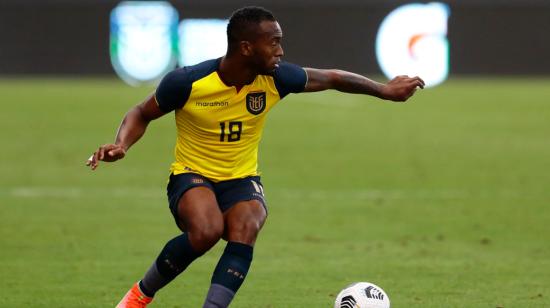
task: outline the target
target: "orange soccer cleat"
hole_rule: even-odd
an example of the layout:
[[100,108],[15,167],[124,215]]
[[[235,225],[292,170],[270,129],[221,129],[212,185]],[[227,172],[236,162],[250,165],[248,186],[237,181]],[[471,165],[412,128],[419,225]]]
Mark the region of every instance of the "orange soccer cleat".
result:
[[145,308],[148,304],[152,302],[153,298],[145,296],[139,287],[139,283],[135,283],[118,304],[115,308]]

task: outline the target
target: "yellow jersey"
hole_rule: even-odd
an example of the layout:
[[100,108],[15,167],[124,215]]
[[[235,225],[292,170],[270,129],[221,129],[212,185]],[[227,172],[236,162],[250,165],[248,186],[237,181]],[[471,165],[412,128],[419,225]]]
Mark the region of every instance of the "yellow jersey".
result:
[[258,75],[252,83],[237,91],[235,87],[225,85],[218,74],[218,70],[221,59],[213,59],[199,64],[174,70],[165,76],[156,90],[155,97],[160,109],[166,112],[175,111],[175,116],[177,131],[177,140],[175,148],[175,159],[170,169],[173,174],[178,174],[190,172],[200,174],[216,182],[258,175],[258,148],[267,114],[286,94],[302,92],[308,79],[304,69],[296,65],[285,62],[280,63],[278,68],[270,75]]

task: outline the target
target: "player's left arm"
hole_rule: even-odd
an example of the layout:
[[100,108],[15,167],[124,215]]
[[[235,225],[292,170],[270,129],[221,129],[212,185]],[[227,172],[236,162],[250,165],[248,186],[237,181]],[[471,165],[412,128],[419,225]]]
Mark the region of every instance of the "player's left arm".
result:
[[303,92],[314,92],[332,89],[348,93],[364,94],[374,96],[383,99],[402,102],[406,100],[413,95],[417,88],[424,88],[425,82],[419,77],[398,76],[385,84],[374,81],[361,75],[341,70],[331,70],[308,68],[304,68],[307,75],[307,82]]

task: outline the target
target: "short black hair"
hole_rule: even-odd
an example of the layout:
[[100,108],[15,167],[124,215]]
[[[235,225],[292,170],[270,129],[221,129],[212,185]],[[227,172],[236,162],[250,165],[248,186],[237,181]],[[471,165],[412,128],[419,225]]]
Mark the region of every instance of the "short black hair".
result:
[[272,12],[262,7],[254,6],[247,6],[233,12],[230,18],[227,28],[227,35],[229,47],[243,40],[251,40],[251,26],[255,26],[259,24],[263,21],[276,21],[276,20]]

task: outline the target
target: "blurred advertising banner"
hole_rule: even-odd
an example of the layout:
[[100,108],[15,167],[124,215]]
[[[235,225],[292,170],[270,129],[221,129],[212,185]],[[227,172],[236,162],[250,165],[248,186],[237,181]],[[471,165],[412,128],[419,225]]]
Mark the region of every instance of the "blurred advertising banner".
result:
[[167,73],[175,68],[178,63],[182,66],[195,64],[206,60],[224,55],[227,47],[226,30],[228,21],[219,19],[184,19],[180,24],[177,11],[169,2],[159,1],[124,1],[117,5],[111,12],[110,33],[110,52],[112,65],[118,76],[130,85],[138,86],[138,85],[155,83]]
[[179,26],[179,67],[196,64],[206,60],[223,56],[227,49],[227,38],[226,31],[228,20],[220,19],[183,19]]
[[[179,66],[192,65],[213,58],[223,56],[227,48],[226,27],[229,20],[217,19],[184,19],[179,23],[177,36],[174,31],[178,16],[177,11],[168,2],[152,1],[126,1],[121,3],[111,12],[111,59],[115,70],[120,77],[131,85],[136,85],[158,81],[164,74],[175,67],[174,57],[177,53]],[[383,20],[378,30],[376,41],[376,57],[383,73],[390,79],[402,74],[422,76],[428,87],[436,86],[447,78],[449,69],[449,51],[447,39],[447,21],[450,9],[445,3],[434,3],[425,4],[414,3],[401,6],[390,12]]]
[[[384,74],[388,79],[400,74],[421,75],[432,87],[440,84],[450,76],[467,75],[501,76],[506,75],[550,76],[550,40],[547,32],[550,27],[550,0],[492,0],[430,1],[380,0],[365,1],[349,0],[263,0],[256,3],[273,11],[283,30],[284,59],[306,67],[337,68],[368,75]],[[106,0],[98,1],[88,0],[75,1],[1,0],[0,5],[0,76],[17,75],[111,75],[115,73],[132,85],[153,84],[164,74],[175,67],[195,64],[207,58],[219,57],[226,52],[225,28],[231,12],[249,3],[243,0],[134,1]]]
[[137,85],[156,81],[176,66],[178,41],[177,37],[178,13],[168,2],[154,1],[126,1],[121,3],[111,12],[110,55],[114,70],[123,80],[132,85]]
[[376,57],[383,73],[390,79],[400,75],[421,76],[426,83],[426,87],[433,87],[445,81],[449,71],[449,45],[447,37],[447,21],[449,17],[450,9],[446,4],[433,2],[426,4],[414,3],[401,6],[389,13],[382,22],[378,30],[376,41]]

